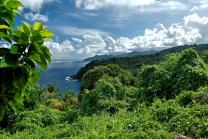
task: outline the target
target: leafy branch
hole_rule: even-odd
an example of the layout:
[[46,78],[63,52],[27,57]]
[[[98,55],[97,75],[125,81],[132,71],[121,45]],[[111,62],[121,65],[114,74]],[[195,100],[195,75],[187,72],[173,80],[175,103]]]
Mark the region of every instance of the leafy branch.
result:
[[43,70],[47,70],[47,66],[51,61],[51,54],[48,48],[44,45],[44,41],[53,37],[53,33],[47,30],[45,26],[41,23],[37,22],[32,26],[26,22],[22,22],[24,23],[15,30],[15,23],[14,21],[17,14],[21,14],[19,10],[18,11],[19,7],[24,7],[20,1],[16,0],[0,0],[0,41],[8,42],[10,48],[0,48],[0,122],[4,117],[6,112],[11,108],[16,114],[21,106],[23,106],[24,98],[29,95],[27,93],[25,90],[26,87],[30,87],[38,81],[40,76],[40,73],[37,66],[41,67]]

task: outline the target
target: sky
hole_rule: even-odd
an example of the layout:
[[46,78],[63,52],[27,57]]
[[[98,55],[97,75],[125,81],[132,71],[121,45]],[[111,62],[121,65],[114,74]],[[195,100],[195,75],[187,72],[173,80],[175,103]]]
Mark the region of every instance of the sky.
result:
[[34,21],[40,21],[46,24],[47,28],[55,34],[54,38],[45,42],[45,45],[48,46],[51,51],[53,60],[79,60],[96,55],[109,54],[125,53],[133,51],[140,51],[157,50],[163,48],[168,48],[184,44],[207,43],[208,41],[208,0],[19,0],[24,4],[26,8],[20,10],[24,13],[15,20],[19,26],[24,20],[32,24]]

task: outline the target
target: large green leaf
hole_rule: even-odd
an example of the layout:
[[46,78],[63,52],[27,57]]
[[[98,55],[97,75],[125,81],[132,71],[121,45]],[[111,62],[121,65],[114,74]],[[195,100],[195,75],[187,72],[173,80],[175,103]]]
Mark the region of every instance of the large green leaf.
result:
[[18,54],[18,47],[16,45],[12,45],[10,51],[11,54]]
[[17,105],[23,106],[24,105],[23,103],[24,99],[23,101],[23,96],[20,96],[22,95],[17,93],[14,98],[15,102],[16,100]]
[[10,26],[4,25],[0,25],[0,29],[8,29],[9,27]]
[[24,26],[23,25],[23,29],[26,35],[27,34],[29,37],[31,32],[31,28],[30,24],[26,23],[28,22],[23,22]]
[[40,77],[40,72],[36,69],[35,68],[32,74],[29,78],[29,82],[31,85],[37,83]]
[[40,57],[42,56],[36,53],[34,54],[29,56],[27,59],[34,61],[36,63],[45,71],[47,70],[47,64],[46,60],[42,57]]
[[41,58],[41,62],[36,61],[38,62],[37,63],[45,72],[47,69],[48,65],[45,59]]
[[21,36],[21,37],[18,42],[20,44],[22,44],[29,43],[29,39],[30,39],[28,35],[26,33],[22,33]]
[[42,54],[41,45],[40,45],[36,43],[35,43],[31,45],[33,45],[33,46],[37,52],[37,53]]
[[19,10],[13,9],[13,12],[16,14],[21,14],[21,12]]
[[50,38],[54,36],[55,35],[51,32],[47,30],[44,30],[44,31],[40,33],[43,38]]
[[34,53],[27,58],[27,59],[37,62],[41,62],[41,56],[39,54],[35,53]]
[[36,31],[37,29],[38,31],[43,30],[43,26],[42,23],[38,22],[35,22],[34,25],[33,29]]
[[42,46],[41,49],[42,49],[44,58],[49,62],[47,63],[51,63],[51,54],[49,50],[46,46]]
[[16,0],[8,0],[6,3],[7,8],[12,9],[18,9],[20,7],[24,7],[21,2],[20,2]]
[[11,108],[12,108],[16,115],[18,113],[18,109],[19,109],[18,103],[14,100],[12,101],[10,101],[9,104]]
[[0,38],[2,38],[8,35],[4,34],[6,33],[0,32]]
[[17,66],[19,57],[21,56],[17,54],[8,54],[10,53],[7,54],[4,56],[6,64],[10,65],[11,66]]

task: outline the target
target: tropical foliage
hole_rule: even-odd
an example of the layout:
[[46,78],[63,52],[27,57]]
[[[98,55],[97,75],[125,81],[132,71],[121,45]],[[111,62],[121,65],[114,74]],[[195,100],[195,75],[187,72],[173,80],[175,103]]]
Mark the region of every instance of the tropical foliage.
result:
[[[37,84],[40,75],[38,66],[45,70],[50,62],[51,56],[48,48],[44,46],[44,41],[53,35],[40,23],[35,23],[33,27],[27,23],[23,23],[20,27],[14,29],[14,19],[18,9],[22,4],[16,0],[2,0],[0,3],[0,36],[1,42],[7,42],[11,48],[0,48],[0,138],[4,139],[23,138],[94,138],[142,138],[146,139],[151,138],[155,139],[168,138],[208,138],[208,79],[207,50],[198,52],[193,49],[187,49],[177,53],[165,55],[163,50],[162,55],[141,56],[136,58],[122,58],[117,61],[109,60],[97,61],[93,64],[89,64],[78,73],[82,79],[82,88],[80,94],[76,95],[75,93],[69,91],[61,95],[57,87],[52,84],[47,85],[44,89]],[[14,115],[13,111],[17,112]],[[133,65],[127,66],[132,63]]]
[[29,88],[39,80],[40,74],[36,65],[40,66],[44,70],[46,70],[48,64],[51,60],[51,55],[48,48],[44,44],[44,40],[52,37],[53,35],[52,33],[45,29],[45,26],[37,22],[32,26],[25,22],[24,21],[22,26],[19,26],[16,30],[14,22],[16,14],[20,14],[18,8],[23,6],[19,1],[15,0],[0,0],[0,41],[8,44],[11,48],[0,48],[0,109],[0,120],[2,120],[7,113],[11,108],[16,114],[22,105],[23,106],[25,99],[29,99],[30,93],[25,88]]
[[192,49],[188,49],[179,54],[170,55],[168,56],[166,61],[160,63],[160,64],[149,66],[145,66],[140,69],[138,76],[138,86],[143,90],[143,94],[150,99],[152,99],[156,97],[163,98],[172,98],[174,97],[182,91],[185,90],[195,90],[202,86],[206,85],[208,82],[208,70],[206,65],[197,53],[197,52]]

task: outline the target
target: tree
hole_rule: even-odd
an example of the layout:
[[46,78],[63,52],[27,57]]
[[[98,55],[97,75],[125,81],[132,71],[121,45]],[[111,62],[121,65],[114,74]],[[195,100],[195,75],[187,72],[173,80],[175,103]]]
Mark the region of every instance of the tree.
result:
[[169,99],[174,97],[180,93],[185,90],[191,90],[196,91],[199,87],[204,86],[208,84],[208,79],[207,66],[195,50],[191,49],[187,49],[180,53],[175,54],[171,55],[168,55],[167,60],[156,65],[148,66],[144,66],[140,71],[138,75],[138,87],[142,89],[143,89],[143,94],[147,99],[151,100],[155,98],[156,97]]
[[15,18],[17,14],[21,14],[18,8],[21,7],[25,7],[17,0],[0,0],[0,42],[5,42],[9,44],[11,48],[0,48],[0,121],[3,119],[8,110],[13,110],[16,114],[21,105],[23,107],[24,98],[27,98],[29,96],[28,91],[25,91],[26,88],[30,87],[39,80],[40,73],[36,65],[40,66],[43,70],[47,70],[47,66],[51,61],[51,55],[49,50],[44,44],[45,39],[50,39],[53,35],[53,33],[49,32],[43,24],[38,22],[34,23],[34,27],[25,22],[20,26],[16,29],[15,24]]
[[134,78],[132,74],[128,71],[123,69],[119,66],[114,64],[108,64],[110,65],[102,66],[97,66],[87,72],[83,77],[82,81],[82,85],[83,89],[88,89],[90,90],[94,88],[97,81],[104,76],[116,77],[120,80],[122,84],[129,86],[134,84]]
[[110,113],[110,114],[114,114],[118,109],[123,108],[129,108],[130,105],[132,105],[133,98],[134,98],[136,93],[139,90],[133,87],[126,86],[120,82],[119,78],[115,77],[108,76],[104,76],[98,80],[96,84],[94,89],[90,90],[85,89],[83,95],[83,97],[80,103],[80,107],[82,111],[83,112],[89,114],[98,113],[96,112],[106,111]]

